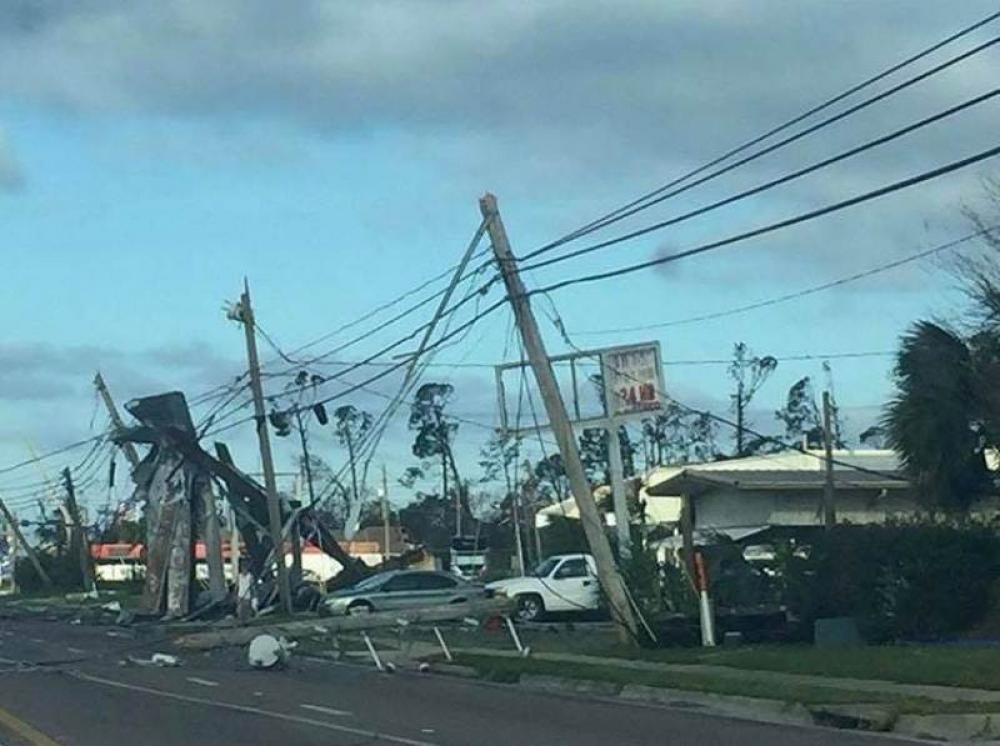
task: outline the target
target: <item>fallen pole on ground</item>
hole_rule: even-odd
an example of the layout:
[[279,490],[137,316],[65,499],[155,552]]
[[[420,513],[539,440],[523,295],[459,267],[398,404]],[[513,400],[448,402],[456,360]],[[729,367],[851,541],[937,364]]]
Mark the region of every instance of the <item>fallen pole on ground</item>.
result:
[[221,629],[182,635],[174,641],[178,647],[188,649],[209,649],[219,647],[245,645],[258,635],[266,634],[289,639],[314,637],[334,633],[375,629],[462,620],[468,618],[486,618],[508,614],[515,607],[511,599],[502,598],[484,601],[460,603],[415,609],[347,616],[317,618],[273,624]]

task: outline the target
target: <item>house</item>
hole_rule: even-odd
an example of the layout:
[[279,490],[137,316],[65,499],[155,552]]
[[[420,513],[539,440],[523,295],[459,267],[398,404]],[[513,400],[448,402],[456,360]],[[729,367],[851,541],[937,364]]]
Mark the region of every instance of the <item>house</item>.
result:
[[[806,450],[655,469],[647,475],[646,491],[653,497],[672,497],[681,505],[680,534],[660,542],[658,553],[664,560],[669,551],[681,548],[685,533],[695,545],[719,534],[740,542],[777,527],[801,529],[821,526],[826,463],[824,451]],[[858,524],[881,523],[893,518],[908,518],[921,511],[913,488],[903,472],[896,453],[889,450],[834,450],[834,502],[837,521]]]
[[[142,579],[145,575],[145,547],[141,544],[91,544],[91,555],[95,563],[97,576],[101,581],[125,581]],[[367,527],[356,532],[351,540],[346,540],[340,532],[336,534],[338,541],[348,554],[361,560],[370,567],[378,566],[383,560],[384,529],[380,527]],[[342,570],[341,564],[310,542],[304,542],[302,550],[303,571],[308,576],[327,581]],[[406,541],[400,528],[394,525],[389,531],[389,557],[397,556],[413,548]],[[194,548],[195,572],[198,579],[207,579],[206,548],[204,541],[196,541]],[[230,544],[223,540],[222,545],[224,568],[227,579],[231,581]],[[291,565],[292,559],[291,552],[286,552],[286,564]]]

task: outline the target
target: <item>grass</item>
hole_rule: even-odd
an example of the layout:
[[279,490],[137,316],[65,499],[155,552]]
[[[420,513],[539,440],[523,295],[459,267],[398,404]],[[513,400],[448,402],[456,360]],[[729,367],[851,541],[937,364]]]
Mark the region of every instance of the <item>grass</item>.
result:
[[[527,629],[520,632],[524,643],[539,653],[569,653],[611,658],[622,658],[666,663],[715,665],[747,670],[761,670],[832,677],[875,679],[901,683],[968,687],[1000,691],[1000,646],[923,645],[870,646],[857,648],[821,649],[806,645],[783,644],[755,645],[731,649],[682,648],[639,649],[616,645],[613,632],[602,630],[579,630],[555,632]],[[469,647],[513,650],[513,643],[504,632],[489,633],[473,630],[445,630],[449,644],[457,648]]]
[[623,685],[630,684],[715,694],[759,698],[812,705],[855,704],[882,704],[891,706],[901,713],[914,714],[1000,712],[1000,703],[958,702],[941,702],[926,698],[895,696],[887,693],[867,692],[820,686],[806,686],[736,679],[697,672],[674,673],[626,669],[610,665],[502,657],[486,654],[458,653],[456,663],[475,668],[482,679],[513,684],[525,673],[611,682]]

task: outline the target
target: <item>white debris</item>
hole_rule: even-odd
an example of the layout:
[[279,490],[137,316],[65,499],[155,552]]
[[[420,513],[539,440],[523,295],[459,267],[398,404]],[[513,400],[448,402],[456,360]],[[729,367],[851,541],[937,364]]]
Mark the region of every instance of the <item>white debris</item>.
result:
[[175,667],[180,665],[179,659],[175,656],[162,653],[154,653],[149,660],[155,665],[165,667]]
[[175,667],[180,666],[180,660],[175,656],[163,653],[154,653],[150,658],[146,659],[129,656],[127,660],[134,665],[145,666],[168,667]]
[[256,637],[251,641],[248,650],[248,660],[251,667],[261,669],[267,669],[286,662],[290,656],[292,648],[296,647],[296,643],[290,643],[284,638],[278,638],[264,634]]

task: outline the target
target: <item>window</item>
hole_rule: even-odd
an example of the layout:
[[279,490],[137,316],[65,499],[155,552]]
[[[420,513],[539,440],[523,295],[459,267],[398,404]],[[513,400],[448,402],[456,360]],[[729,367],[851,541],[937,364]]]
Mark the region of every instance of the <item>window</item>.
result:
[[418,581],[417,586],[417,590],[440,590],[454,588],[457,584],[455,580],[443,575],[433,574],[428,573],[416,576]]
[[546,577],[551,573],[558,561],[556,558],[549,558],[538,565],[533,572],[533,575],[537,577]]
[[395,592],[410,591],[421,590],[419,574],[409,573],[404,573],[394,577],[383,587],[385,591]]
[[370,591],[378,588],[393,578],[396,573],[380,573],[365,579],[353,586],[353,590],[360,591]]
[[554,576],[555,578],[560,579],[577,578],[589,576],[589,570],[585,559],[580,558],[567,560],[559,567]]

